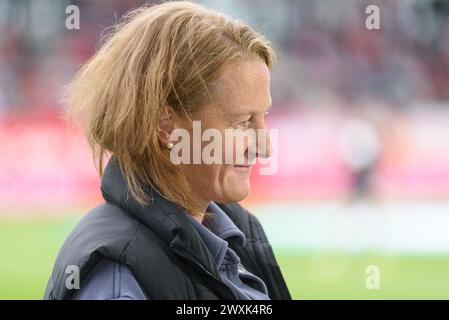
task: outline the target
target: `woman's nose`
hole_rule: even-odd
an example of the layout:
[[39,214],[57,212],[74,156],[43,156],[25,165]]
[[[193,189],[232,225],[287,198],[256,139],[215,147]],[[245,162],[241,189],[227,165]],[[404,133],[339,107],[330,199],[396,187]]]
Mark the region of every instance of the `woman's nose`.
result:
[[259,129],[258,128],[257,137],[257,157],[262,158],[268,158],[272,156],[272,148],[271,141],[268,129],[266,127]]

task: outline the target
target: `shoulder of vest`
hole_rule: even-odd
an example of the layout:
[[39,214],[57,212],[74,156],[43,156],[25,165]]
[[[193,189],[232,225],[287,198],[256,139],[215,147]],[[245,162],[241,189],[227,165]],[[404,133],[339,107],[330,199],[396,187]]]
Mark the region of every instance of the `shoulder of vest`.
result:
[[96,264],[101,258],[107,258],[126,265],[128,247],[136,238],[144,236],[149,237],[156,236],[148,228],[142,233],[144,227],[141,223],[127,215],[125,211],[114,205],[107,203],[102,203],[88,212],[80,221],[67,238],[58,253],[52,274],[49,280],[45,296],[46,298],[59,299],[65,299],[76,291],[74,290],[67,290],[66,279],[73,273],[77,272],[81,281]]

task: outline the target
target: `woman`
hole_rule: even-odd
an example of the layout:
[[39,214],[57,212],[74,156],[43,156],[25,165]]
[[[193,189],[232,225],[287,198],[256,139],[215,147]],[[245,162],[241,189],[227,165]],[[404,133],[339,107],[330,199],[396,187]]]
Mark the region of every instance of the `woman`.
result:
[[[69,88],[69,117],[82,120],[87,138],[98,161],[104,203],[91,210],[79,223],[65,242],[57,258],[45,295],[46,299],[289,299],[289,293],[264,231],[256,218],[237,203],[248,196],[250,168],[256,157],[270,157],[271,151],[269,139],[256,139],[248,134],[244,134],[243,162],[231,162],[219,151],[231,146],[234,160],[240,152],[235,143],[237,134],[250,129],[267,138],[264,117],[271,103],[270,88],[270,69],[275,59],[273,49],[268,41],[245,24],[198,5],[187,2],[171,2],[134,10],[108,39],[94,56],[80,71]],[[225,138],[230,130],[232,139],[224,139],[212,153],[215,161],[177,161],[180,157],[189,160],[198,156],[195,146],[195,123],[200,124],[202,133],[213,129]],[[177,129],[189,133],[188,148],[181,151],[173,136]],[[103,159],[109,155],[111,159],[103,171]],[[206,142],[200,141],[201,151],[205,150]]]

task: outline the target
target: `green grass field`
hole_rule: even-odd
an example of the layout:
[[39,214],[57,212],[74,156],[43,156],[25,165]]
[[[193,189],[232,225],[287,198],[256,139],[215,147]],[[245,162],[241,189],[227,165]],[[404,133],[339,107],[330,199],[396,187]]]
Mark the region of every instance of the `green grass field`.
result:
[[[295,299],[449,299],[449,257],[426,255],[416,256],[390,255],[372,252],[353,254],[335,251],[326,251],[312,252],[274,247],[275,252],[291,292]],[[0,218],[0,299],[41,299],[56,255],[64,239],[80,218],[79,214],[57,218]],[[367,265],[378,265],[381,271],[380,290],[368,290],[365,286],[365,269]]]

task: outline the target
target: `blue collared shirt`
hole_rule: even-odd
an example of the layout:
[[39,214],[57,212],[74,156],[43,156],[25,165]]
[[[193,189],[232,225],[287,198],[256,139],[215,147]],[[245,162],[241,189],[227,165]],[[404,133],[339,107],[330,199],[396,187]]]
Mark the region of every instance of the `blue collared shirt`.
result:
[[[232,237],[236,237],[238,244],[244,246],[246,242],[245,236],[242,232],[223,211],[220,207],[213,202],[208,205],[208,210],[212,214],[204,218],[202,224],[190,216],[189,217],[206,246],[215,260],[220,275],[222,279],[240,300],[267,300],[269,298],[266,286],[262,279],[247,271],[240,262],[238,255],[229,247],[226,240]],[[132,299],[141,300],[150,298],[139,284],[128,267],[107,259],[102,259],[89,273],[85,280],[81,283],[81,287],[74,297],[75,300],[96,299],[108,300],[115,299]]]

